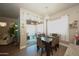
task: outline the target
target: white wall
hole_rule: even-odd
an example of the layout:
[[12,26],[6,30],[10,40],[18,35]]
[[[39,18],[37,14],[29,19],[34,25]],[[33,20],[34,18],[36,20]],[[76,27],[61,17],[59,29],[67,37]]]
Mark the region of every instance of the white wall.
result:
[[27,47],[26,46],[26,21],[25,14],[23,9],[20,9],[20,49]]

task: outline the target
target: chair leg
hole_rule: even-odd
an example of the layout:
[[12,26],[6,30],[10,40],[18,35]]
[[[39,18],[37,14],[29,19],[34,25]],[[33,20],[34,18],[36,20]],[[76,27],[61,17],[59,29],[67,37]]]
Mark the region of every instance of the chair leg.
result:
[[53,49],[52,51],[52,56],[53,54]]
[[37,47],[37,52],[38,52],[40,48],[39,47],[38,45]]
[[50,49],[52,56],[53,54],[53,48]]
[[43,48],[41,48],[41,57],[43,53]]
[[57,44],[56,47],[59,48],[59,44]]
[[59,44],[57,44],[57,45],[59,49]]
[[55,51],[57,51],[57,47],[55,45],[54,49],[55,47]]
[[58,47],[59,49],[59,44],[56,44],[55,49],[56,52]]

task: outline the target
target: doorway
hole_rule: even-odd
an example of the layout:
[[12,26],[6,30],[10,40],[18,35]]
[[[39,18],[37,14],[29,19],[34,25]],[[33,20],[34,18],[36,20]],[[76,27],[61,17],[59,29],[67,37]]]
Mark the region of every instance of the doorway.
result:
[[29,22],[28,20],[26,26],[27,24],[26,29],[27,42],[27,46],[31,46],[35,44],[36,44],[36,25],[34,21],[29,20]]

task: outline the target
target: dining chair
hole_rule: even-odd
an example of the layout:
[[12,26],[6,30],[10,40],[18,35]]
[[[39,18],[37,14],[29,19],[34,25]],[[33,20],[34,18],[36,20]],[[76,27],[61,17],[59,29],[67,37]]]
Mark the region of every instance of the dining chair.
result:
[[58,35],[57,34],[56,41],[56,45],[55,43],[56,48],[59,48],[59,39],[60,39]]
[[41,48],[41,56],[43,53],[43,49],[45,48],[45,44],[44,46],[43,42],[39,36],[37,39],[37,50],[38,52]]
[[58,34],[52,34],[53,38],[52,36],[51,48],[55,50],[56,52],[58,47],[59,49],[59,38]]

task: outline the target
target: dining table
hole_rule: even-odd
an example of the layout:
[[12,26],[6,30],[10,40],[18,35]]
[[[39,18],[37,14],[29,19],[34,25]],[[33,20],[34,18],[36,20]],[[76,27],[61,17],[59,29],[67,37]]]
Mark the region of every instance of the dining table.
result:
[[50,56],[51,50],[51,45],[53,38],[52,40],[52,36],[44,36],[46,37],[41,37],[42,42],[45,44],[45,49],[47,57],[48,56]]

